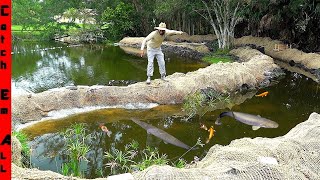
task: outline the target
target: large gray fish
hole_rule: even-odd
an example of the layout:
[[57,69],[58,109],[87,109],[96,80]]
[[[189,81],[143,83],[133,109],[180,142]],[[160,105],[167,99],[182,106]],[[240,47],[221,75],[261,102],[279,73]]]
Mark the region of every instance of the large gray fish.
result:
[[228,116],[233,118],[245,124],[250,125],[251,125],[253,130],[256,130],[260,128],[260,127],[267,128],[276,128],[279,126],[278,123],[275,122],[257,115],[255,115],[239,112],[234,112],[231,111],[227,112],[222,112],[219,116],[215,122],[216,125],[221,125],[221,118],[225,116]]
[[166,142],[179,147],[186,149],[190,149],[190,147],[179,140],[173,136],[162,130],[151,125],[136,119],[133,119],[131,120],[140,126],[147,131],[147,133],[151,134],[161,139]]

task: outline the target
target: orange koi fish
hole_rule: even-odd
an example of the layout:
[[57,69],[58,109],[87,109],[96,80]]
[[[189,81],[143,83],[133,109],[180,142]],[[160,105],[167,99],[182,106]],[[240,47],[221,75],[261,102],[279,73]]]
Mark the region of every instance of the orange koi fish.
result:
[[263,97],[268,95],[270,93],[267,91],[260,94],[254,96],[258,97]]
[[208,131],[209,132],[209,136],[206,142],[207,143],[209,143],[210,139],[214,136],[214,133],[215,131],[213,126],[211,126]]
[[112,132],[108,130],[109,129],[105,126],[101,124],[99,126],[103,132],[105,132],[110,138],[110,136]]

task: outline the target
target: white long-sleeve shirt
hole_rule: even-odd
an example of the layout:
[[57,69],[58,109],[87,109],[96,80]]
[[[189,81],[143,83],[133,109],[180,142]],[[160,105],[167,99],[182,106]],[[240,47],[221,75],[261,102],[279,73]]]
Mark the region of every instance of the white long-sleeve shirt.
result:
[[158,31],[159,30],[156,30],[150,33],[143,41],[141,46],[141,50],[143,50],[145,46],[145,45],[147,41],[147,49],[150,48],[160,48],[160,47],[162,43],[166,37],[167,36],[178,34],[182,34],[183,33],[182,31],[178,31],[172,30],[167,29],[166,31],[165,29],[165,33],[164,35],[160,35]]

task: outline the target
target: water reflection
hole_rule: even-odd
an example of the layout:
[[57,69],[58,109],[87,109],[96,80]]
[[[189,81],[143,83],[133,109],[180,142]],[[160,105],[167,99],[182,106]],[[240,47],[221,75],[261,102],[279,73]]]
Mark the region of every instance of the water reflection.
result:
[[[13,44],[12,80],[15,87],[29,90],[35,92],[41,92],[49,89],[71,85],[127,85],[131,83],[145,80],[146,76],[147,59],[127,54],[121,49],[117,47],[101,45],[90,45],[76,46],[69,47],[65,45],[57,43],[33,42],[19,42],[19,44]],[[168,74],[172,74],[175,72],[187,72],[196,70],[201,67],[205,67],[207,65],[202,63],[177,57],[171,57],[169,62],[166,65]],[[159,78],[158,68],[155,68],[155,78]]]

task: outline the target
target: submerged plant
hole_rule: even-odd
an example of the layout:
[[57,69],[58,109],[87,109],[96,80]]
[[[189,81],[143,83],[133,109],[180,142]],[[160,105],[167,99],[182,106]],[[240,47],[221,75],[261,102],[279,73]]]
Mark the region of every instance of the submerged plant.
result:
[[130,144],[125,145],[125,150],[123,151],[116,149],[111,150],[105,153],[104,157],[106,158],[108,162],[105,167],[109,167],[111,171],[111,174],[116,174],[125,172],[129,172],[137,170],[143,170],[153,165],[164,165],[168,163],[167,155],[165,154],[160,154],[158,150],[154,148],[148,146],[144,149],[141,151],[138,150],[139,146],[138,142],[133,140]]
[[202,89],[192,94],[188,95],[184,101],[183,106],[183,110],[186,114],[187,116],[184,120],[188,120],[193,117],[197,114],[201,116],[203,115],[210,110],[214,110],[217,106],[218,103],[228,103],[230,102],[229,95],[225,95],[221,93],[216,91],[212,88],[205,88],[207,89]]
[[65,146],[66,150],[62,152],[67,156],[68,161],[67,162],[62,164],[61,170],[64,175],[71,175],[80,177],[81,175],[80,169],[80,165],[83,160],[88,161],[86,158],[86,154],[90,151],[90,146],[85,143],[86,138],[88,137],[87,132],[87,131],[84,124],[74,124],[64,132],[62,134],[64,138],[65,142]]
[[195,145],[193,146],[187,151],[180,156],[177,160],[173,161],[173,159],[168,159],[167,154],[160,154],[157,148],[153,148],[147,145],[145,149],[139,151],[139,143],[134,140],[130,143],[125,146],[125,150],[123,151],[116,149],[115,148],[105,153],[104,157],[105,157],[108,162],[105,167],[109,167],[111,171],[111,174],[116,174],[129,172],[136,171],[141,171],[153,165],[165,165],[170,164],[175,167],[182,168],[186,166],[187,162],[183,158],[187,153],[199,146],[203,147],[203,144],[199,138]]
[[120,150],[116,149],[106,152],[105,153],[104,157],[106,158],[108,162],[106,165],[107,168],[108,166],[111,170],[111,174],[117,174],[118,172],[119,171],[124,172],[131,171],[131,165],[135,163],[134,162],[133,159],[137,156],[138,152],[139,143],[138,142],[133,140],[131,143],[126,145],[125,148],[124,152]]
[[142,154],[142,159],[140,162],[136,163],[133,165],[131,166],[134,167],[136,169],[140,170],[140,171],[145,169],[153,165],[164,165],[168,163],[167,155],[166,154],[162,154],[160,155],[158,150],[157,148],[153,148],[149,146],[147,146],[147,148],[143,150],[141,156]]

